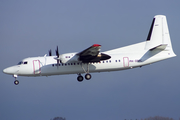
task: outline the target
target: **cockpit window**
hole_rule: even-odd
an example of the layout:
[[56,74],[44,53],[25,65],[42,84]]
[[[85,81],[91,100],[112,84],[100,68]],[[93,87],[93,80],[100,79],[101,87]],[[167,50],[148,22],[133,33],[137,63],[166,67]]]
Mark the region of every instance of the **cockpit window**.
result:
[[28,64],[28,62],[26,61],[22,62],[24,61],[22,61],[17,64],[19,65],[24,64]]
[[22,61],[17,64],[20,65],[23,63],[23,62]]

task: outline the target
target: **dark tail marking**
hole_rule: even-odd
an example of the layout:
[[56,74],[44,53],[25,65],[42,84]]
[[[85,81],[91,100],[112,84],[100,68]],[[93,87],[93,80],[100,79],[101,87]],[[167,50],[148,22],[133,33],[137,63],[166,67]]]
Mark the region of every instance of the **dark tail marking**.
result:
[[150,41],[153,28],[155,20],[155,19],[154,17],[149,31],[149,33],[146,41]]

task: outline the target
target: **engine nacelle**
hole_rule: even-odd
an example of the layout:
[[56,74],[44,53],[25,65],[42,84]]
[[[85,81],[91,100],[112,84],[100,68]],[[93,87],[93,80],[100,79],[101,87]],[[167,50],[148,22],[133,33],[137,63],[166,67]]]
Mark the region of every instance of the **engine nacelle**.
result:
[[81,62],[79,61],[79,57],[80,56],[76,55],[76,53],[66,53],[68,54],[64,54],[60,55],[60,60],[62,63],[73,62]]

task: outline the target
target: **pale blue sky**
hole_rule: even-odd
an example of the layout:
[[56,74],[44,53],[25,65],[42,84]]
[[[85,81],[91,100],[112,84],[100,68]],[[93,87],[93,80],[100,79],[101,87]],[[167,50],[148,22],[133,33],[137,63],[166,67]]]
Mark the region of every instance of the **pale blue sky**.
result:
[[110,120],[137,119],[160,115],[158,116],[172,117],[176,120],[180,117],[180,96],[179,51],[180,13],[180,1],[160,0],[153,0],[149,1],[139,0],[86,0],[32,0],[28,1],[20,0],[1,0],[0,3],[0,58],[1,63],[0,66],[1,71],[5,68],[16,64],[23,59],[28,57],[41,56],[48,53],[48,49],[52,49],[53,53],[58,44],[60,53],[81,51],[93,44],[98,44],[102,45],[101,51],[104,51],[136,43],[141,42],[146,40],[147,36],[153,17],[158,14],[166,15],[169,27],[173,47],[177,57],[140,68],[122,71],[99,73],[93,73],[91,81],[76,82],[77,75],[68,75],[44,77],[17,77],[20,82],[18,86],[13,85],[14,77],[4,74],[0,72],[1,79],[0,90],[0,120],[49,120],[57,116],[65,117],[68,120]]

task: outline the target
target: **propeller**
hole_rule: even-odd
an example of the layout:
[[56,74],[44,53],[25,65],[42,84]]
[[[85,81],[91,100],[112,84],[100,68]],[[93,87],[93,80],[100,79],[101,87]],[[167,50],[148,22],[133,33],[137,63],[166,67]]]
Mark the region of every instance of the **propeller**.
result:
[[[58,49],[58,45],[56,50],[55,50],[57,58],[55,58],[57,61],[57,67],[58,67],[61,61],[59,57],[60,57]],[[52,56],[52,52],[50,48],[49,52],[49,56]]]

